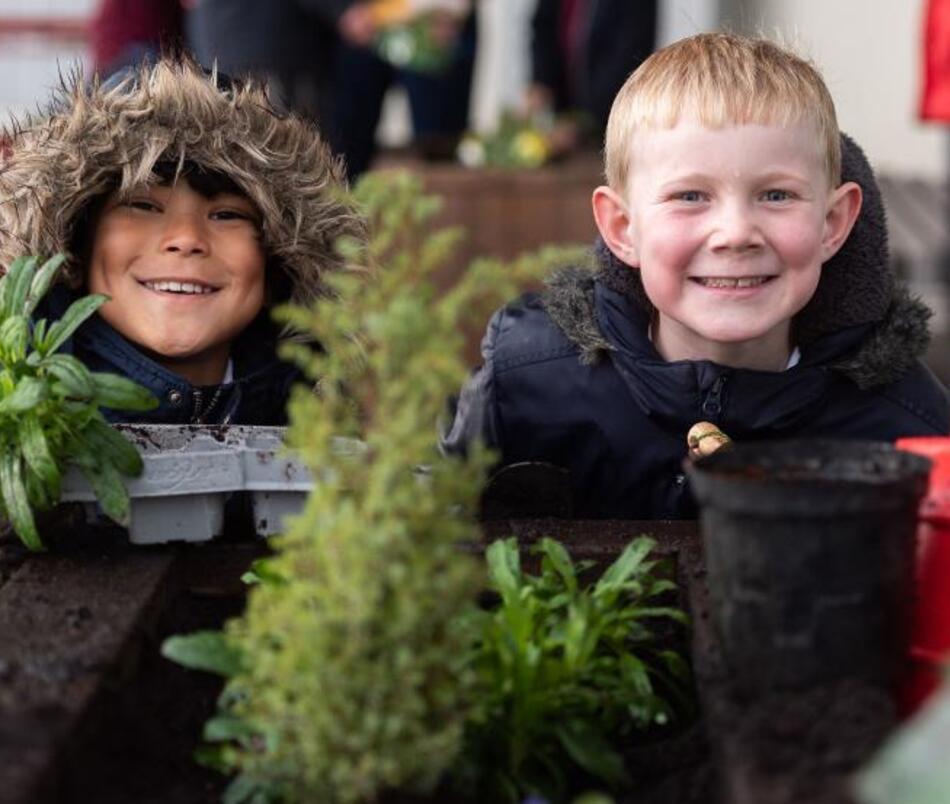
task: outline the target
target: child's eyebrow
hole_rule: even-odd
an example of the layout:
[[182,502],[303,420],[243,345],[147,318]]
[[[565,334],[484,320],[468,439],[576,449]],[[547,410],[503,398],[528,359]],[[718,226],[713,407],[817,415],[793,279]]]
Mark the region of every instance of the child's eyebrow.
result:
[[808,180],[806,176],[800,173],[794,171],[782,170],[775,170],[763,174],[757,177],[760,181],[767,182],[779,182],[790,181],[800,183],[806,183]]
[[674,176],[662,182],[659,187],[660,192],[672,189],[682,189],[686,185],[690,185],[708,183],[715,179],[708,174],[695,171]]

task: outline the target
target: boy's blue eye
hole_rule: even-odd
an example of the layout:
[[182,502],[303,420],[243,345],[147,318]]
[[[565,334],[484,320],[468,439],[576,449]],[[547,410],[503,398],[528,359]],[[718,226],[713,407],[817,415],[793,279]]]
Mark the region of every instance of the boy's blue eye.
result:
[[684,191],[677,194],[677,199],[686,202],[694,203],[703,200],[703,195],[700,191],[691,190],[689,191]]
[[771,189],[766,191],[763,195],[764,200],[771,202],[779,202],[787,200],[792,196],[788,191],[779,189]]

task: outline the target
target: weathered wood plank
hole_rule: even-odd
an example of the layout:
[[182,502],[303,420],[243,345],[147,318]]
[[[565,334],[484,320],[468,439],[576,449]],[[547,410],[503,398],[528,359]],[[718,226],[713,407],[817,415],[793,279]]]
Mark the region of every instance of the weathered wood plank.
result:
[[76,747],[68,745],[98,697],[121,670],[124,654],[134,648],[136,633],[156,615],[172,581],[175,552],[140,552],[111,555],[38,556],[26,561],[0,590],[0,766],[4,783],[0,785],[1,804],[39,804],[60,798],[61,754]]

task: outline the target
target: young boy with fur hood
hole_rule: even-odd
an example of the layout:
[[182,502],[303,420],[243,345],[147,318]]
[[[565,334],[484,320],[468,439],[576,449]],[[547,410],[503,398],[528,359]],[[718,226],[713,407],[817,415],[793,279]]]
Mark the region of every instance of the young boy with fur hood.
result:
[[600,234],[595,270],[572,268],[555,275],[542,295],[527,295],[494,315],[482,344],[484,363],[465,387],[443,446],[452,451],[480,438],[500,451],[502,465],[541,461],[567,470],[576,516],[644,519],[690,517],[696,512],[682,472],[689,429],[700,420],[712,422],[736,441],[820,436],[891,441],[900,436],[948,433],[948,394],[918,359],[928,343],[927,309],[896,286],[889,269],[883,206],[870,168],[856,144],[839,134],[833,103],[821,77],[810,64],[770,42],[723,34],[702,34],[676,43],[650,56],[628,80],[614,101],[606,137],[606,186],[594,190],[593,211]]
[[[161,402],[158,408],[133,419],[155,423],[282,424],[291,383],[299,376],[295,368],[277,359],[278,330],[269,317],[273,305],[288,301],[306,304],[320,293],[322,272],[343,268],[333,246],[340,235],[361,235],[362,223],[338,196],[342,173],[314,128],[304,120],[274,112],[262,87],[211,74],[186,61],[163,60],[102,83],[74,77],[53,100],[47,112],[4,131],[8,150],[0,170],[0,266],[22,255],[68,254],[62,277],[39,315],[58,317],[78,294],[104,293],[111,299],[75,333],[71,351],[92,370],[120,373],[149,388]],[[114,421],[123,414],[106,411]]]

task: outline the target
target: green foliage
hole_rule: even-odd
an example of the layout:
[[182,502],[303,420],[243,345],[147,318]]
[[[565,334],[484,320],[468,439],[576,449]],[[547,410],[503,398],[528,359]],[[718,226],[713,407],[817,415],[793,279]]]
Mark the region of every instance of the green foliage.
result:
[[383,27],[377,35],[375,45],[378,55],[384,60],[399,68],[422,73],[438,74],[445,71],[451,61],[453,46],[438,40],[433,31],[434,21],[430,15],[423,14],[404,22],[391,24]]
[[563,545],[545,538],[535,548],[541,556],[541,573],[537,577],[522,571],[516,540],[496,541],[487,552],[491,588],[502,598],[498,608],[479,615],[481,635],[472,661],[478,673],[474,711],[468,729],[462,779],[467,789],[478,789],[478,801],[520,801],[528,794],[542,794],[550,803],[567,800],[569,774],[577,769],[616,790],[629,783],[616,744],[635,730],[667,723],[690,706],[687,695],[688,671],[683,659],[672,650],[658,648],[657,629],[687,621],[681,610],[660,604],[677,587],[663,576],[663,567],[647,557],[654,543],[645,537],[634,540],[596,582],[587,585],[580,578],[591,563],[573,564]]
[[[223,643],[171,643],[166,650],[179,658],[190,649],[192,665],[221,670],[222,657],[240,657],[205,737],[222,744],[203,759],[237,773],[227,801],[320,801],[328,804],[370,801],[387,789],[430,789],[458,756],[475,677],[469,662],[475,595],[483,585],[478,563],[458,547],[480,537],[472,518],[489,456],[475,448],[467,458],[441,456],[436,449],[435,425],[450,394],[458,389],[466,372],[461,356],[466,323],[485,322],[490,311],[565,254],[553,251],[509,265],[479,260],[453,288],[439,296],[430,279],[458,241],[458,231],[423,232],[438,203],[421,195],[418,182],[405,174],[366,177],[355,193],[373,232],[368,243],[342,242],[338,248],[358,269],[328,277],[328,295],[308,309],[287,308],[282,317],[320,342],[320,352],[299,344],[286,351],[318,385],[318,395],[300,388],[291,401],[289,442],[312,469],[317,481],[300,518],[274,544],[277,554],[253,568],[246,615],[228,624]],[[346,448],[340,436],[360,439],[365,449]]]
[[487,167],[513,169],[518,168],[538,168],[548,162],[552,155],[550,123],[546,126],[536,120],[528,119],[510,112],[504,112],[496,129],[489,134],[467,133],[460,142],[457,151],[458,160],[467,167]]
[[90,372],[77,358],[56,352],[108,298],[99,294],[82,298],[71,305],[61,319],[50,324],[45,320],[30,320],[65,258],[60,254],[41,265],[36,257],[16,259],[0,280],[0,511],[27,547],[34,550],[43,549],[33,514],[58,502],[62,475],[68,463],[75,463],[91,483],[105,513],[120,524],[128,524],[129,500],[121,476],[141,473],[142,461],[134,447],[108,425],[99,410],[99,405],[116,409],[147,410],[158,404],[149,392],[124,377]]

